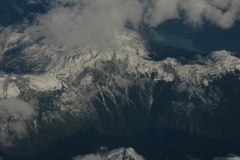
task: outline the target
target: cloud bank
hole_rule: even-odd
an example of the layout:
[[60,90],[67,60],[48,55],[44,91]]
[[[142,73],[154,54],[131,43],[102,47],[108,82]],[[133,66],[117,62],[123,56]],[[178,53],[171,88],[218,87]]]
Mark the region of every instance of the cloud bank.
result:
[[197,26],[204,24],[207,21],[223,28],[229,28],[233,26],[235,21],[240,19],[240,0],[119,0],[115,1],[111,0],[54,0],[48,3],[50,4],[49,10],[46,14],[38,16],[38,20],[49,29],[50,33],[60,42],[68,46],[84,46],[88,45],[105,48],[111,46],[115,38],[115,32],[124,30],[127,24],[131,24],[136,31],[142,23],[151,27],[155,27],[168,20],[173,19],[181,19],[185,22],[192,25]]
[[26,102],[15,97],[12,97],[12,98],[0,100],[0,125],[4,125],[7,123],[7,126],[4,127],[2,126],[2,130],[0,130],[0,143],[5,146],[9,146],[13,145],[12,141],[13,141],[16,135],[19,138],[23,137],[27,132],[26,127],[26,121],[30,119],[31,119],[31,117],[36,115],[36,111],[34,110],[33,105]]
[[[145,22],[152,26],[156,26],[167,20],[171,19],[180,18],[189,23],[195,25],[201,25],[205,22],[208,21],[220,27],[225,28],[229,28],[233,26],[234,22],[240,18],[240,1],[236,0],[151,0],[151,4],[152,4],[149,8],[145,17]],[[179,16],[182,14],[184,16]]]

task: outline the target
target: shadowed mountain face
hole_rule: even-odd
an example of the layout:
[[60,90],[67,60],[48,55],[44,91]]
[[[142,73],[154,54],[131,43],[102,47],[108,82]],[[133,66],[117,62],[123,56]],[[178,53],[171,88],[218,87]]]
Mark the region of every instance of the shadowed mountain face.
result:
[[[20,112],[9,111],[1,117],[1,141],[1,148],[4,153],[3,158],[10,159],[68,159],[79,154],[87,154],[102,146],[106,146],[112,149],[122,147],[131,147],[148,159],[166,159],[166,157],[183,159],[187,155],[207,159],[232,152],[239,154],[240,134],[239,101],[240,93],[240,60],[230,52],[221,51],[205,54],[187,51],[169,46],[158,46],[146,42],[137,34],[129,29],[117,34],[116,49],[100,53],[93,49],[78,47],[69,49],[58,43],[51,37],[46,35],[43,26],[23,22],[2,31],[5,39],[1,43],[2,50],[0,68],[0,96],[1,100],[16,96],[19,101],[28,103],[36,112],[27,119],[22,118]],[[27,129],[20,132],[11,126],[16,123]],[[181,54],[182,60],[178,60],[177,52]],[[167,59],[166,51],[172,54]],[[201,55],[201,58],[196,58],[196,54]]]
[[[154,100],[149,111],[145,108],[146,104],[143,106],[143,101],[147,101],[149,98],[146,91],[140,89],[136,86],[129,87],[129,96],[127,101],[131,101],[132,104],[121,104],[127,103],[125,99],[120,96],[116,96],[116,101],[118,105],[105,93],[103,97],[99,94],[94,98],[93,103],[96,110],[96,120],[85,115],[83,119],[76,119],[73,115],[61,116],[65,121],[65,125],[57,120],[51,124],[47,124],[41,120],[41,115],[51,108],[57,111],[58,109],[51,106],[52,96],[39,98],[39,102],[45,103],[44,105],[40,103],[41,111],[39,111],[39,128],[37,133],[29,132],[29,137],[20,141],[19,147],[8,148],[7,152],[15,155],[19,152],[22,156],[30,152],[37,154],[49,148],[48,150],[37,156],[29,159],[39,159],[52,157],[50,159],[68,158],[79,153],[86,154],[101,146],[108,146],[113,149],[119,146],[127,147],[131,146],[148,159],[162,158],[171,157],[172,159],[183,158],[188,154],[197,157],[205,159],[210,159],[217,155],[227,154],[230,152],[238,153],[239,146],[237,145],[240,143],[238,126],[240,122],[238,117],[239,111],[239,94],[239,90],[232,91],[230,88],[235,86],[224,86],[226,81],[239,82],[234,75],[230,74],[216,80],[206,87],[206,97],[210,97],[213,99],[204,99],[215,103],[208,104],[204,104],[196,91],[191,99],[191,103],[187,100],[190,93],[181,93],[181,97],[174,91],[170,89],[175,85],[170,82],[159,82],[155,84],[153,98]],[[106,105],[100,104],[97,100],[104,97]],[[219,94],[219,101],[213,100]],[[50,95],[55,95],[60,93],[50,93]],[[227,91],[228,95],[222,92]],[[124,95],[125,93],[120,91]]]

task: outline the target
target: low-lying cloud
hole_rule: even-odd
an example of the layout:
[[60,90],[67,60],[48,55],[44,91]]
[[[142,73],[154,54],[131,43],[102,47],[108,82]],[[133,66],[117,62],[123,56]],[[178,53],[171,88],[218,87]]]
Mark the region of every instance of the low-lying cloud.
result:
[[149,7],[145,15],[145,23],[147,23],[154,27],[158,25],[167,20],[171,19],[180,18],[189,23],[193,25],[201,25],[205,22],[208,21],[220,27],[225,28],[229,28],[233,26],[234,22],[240,18],[240,1],[236,0],[150,0]]
[[35,112],[32,106],[28,103],[15,97],[11,97],[11,98],[0,100],[0,114],[4,114],[6,115],[13,114],[17,114],[21,115],[22,119],[25,120],[29,119]]
[[91,155],[79,156],[72,158],[72,160],[107,160],[107,159],[103,157],[98,154],[89,154]]
[[155,27],[168,20],[173,19],[181,19],[187,23],[196,26],[202,25],[207,21],[223,28],[229,28],[233,26],[235,21],[240,19],[240,0],[119,0],[115,1],[111,0],[55,0],[50,2],[49,12],[43,15],[38,15],[38,20],[49,29],[50,33],[60,42],[68,46],[85,46],[89,45],[102,48],[110,47],[113,43],[112,43],[116,37],[114,32],[124,30],[127,24],[131,24],[136,31],[141,24],[146,24],[150,27]]
[[125,23],[129,21],[137,28],[141,20],[142,9],[142,5],[137,0],[133,0],[129,1],[123,0],[114,1],[110,0],[93,0],[89,1],[85,0],[80,1],[68,0],[70,1],[64,0],[60,1],[56,1],[60,3],[52,3],[53,7],[47,14],[39,16],[38,18],[41,23],[44,24],[55,37],[58,40],[62,43],[70,47],[75,46],[86,46],[90,45],[96,47],[100,47],[104,48],[112,46],[112,41],[115,37],[116,31],[122,31],[125,27]]
[[0,100],[0,120],[1,118],[0,127],[0,140],[1,144],[5,146],[9,146],[13,145],[12,140],[17,137],[17,138],[21,138],[22,137],[27,133],[26,126],[26,121],[30,119],[34,116],[36,115],[36,111],[34,109],[32,104],[26,102],[15,97],[12,97],[12,98]]
[[29,4],[33,5],[41,3],[41,0],[27,0],[27,4]]

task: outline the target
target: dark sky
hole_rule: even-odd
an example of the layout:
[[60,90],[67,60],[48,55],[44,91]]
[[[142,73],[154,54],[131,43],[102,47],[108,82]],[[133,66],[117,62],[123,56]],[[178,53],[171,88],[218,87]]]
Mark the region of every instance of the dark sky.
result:
[[[0,0],[0,25],[5,26],[10,25],[17,22],[22,20],[25,17],[29,16],[30,13],[44,13],[46,10],[43,6],[38,4],[39,5],[27,5],[27,1],[25,0]],[[14,6],[16,6],[24,12],[20,13]]]

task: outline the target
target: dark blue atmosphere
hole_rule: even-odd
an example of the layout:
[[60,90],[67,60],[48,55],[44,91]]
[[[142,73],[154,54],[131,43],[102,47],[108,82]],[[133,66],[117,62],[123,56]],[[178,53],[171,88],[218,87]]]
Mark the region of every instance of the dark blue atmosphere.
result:
[[[27,17],[30,21],[33,17],[32,13],[34,14],[38,14],[46,12],[46,7],[42,5],[26,5],[27,0],[1,0],[0,3],[0,25],[5,26],[7,26],[13,24],[22,20]],[[24,12],[23,13],[19,13],[13,6],[14,4],[20,8],[22,8]]]
[[192,52],[201,52],[201,51],[194,47],[193,42],[190,40],[183,37],[179,37],[174,35],[162,34],[147,32],[142,31],[141,35],[147,42],[152,43],[156,45],[158,45],[168,47],[172,47],[181,49]]
[[240,31],[239,33],[240,26],[240,22],[236,21],[233,27],[229,29],[223,29],[209,23],[204,24],[204,25],[199,27],[195,27],[188,25],[185,24],[179,20],[171,20],[162,24],[155,29],[161,33],[163,33],[183,37],[193,41],[193,45],[200,50],[206,52],[210,52],[218,50],[226,50],[239,53],[240,49],[239,42],[240,44]]

